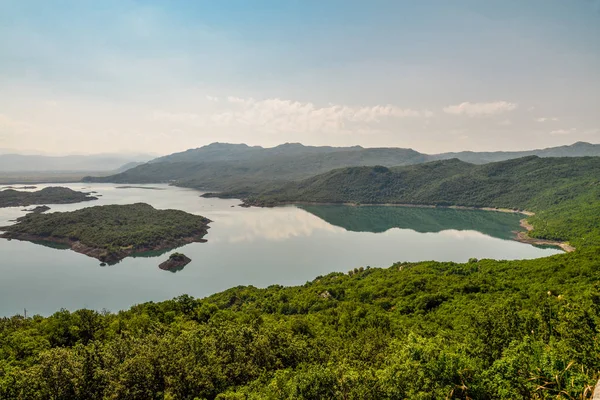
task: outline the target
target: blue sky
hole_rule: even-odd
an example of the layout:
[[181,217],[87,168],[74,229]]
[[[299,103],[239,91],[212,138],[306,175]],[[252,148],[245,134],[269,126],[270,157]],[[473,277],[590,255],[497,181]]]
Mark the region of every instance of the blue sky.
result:
[[235,1],[6,1],[0,0],[0,149],[7,151],[58,153],[139,152],[169,153],[218,141],[270,146],[285,142],[325,145],[399,146],[430,153],[459,150],[509,150],[552,146],[580,141],[600,142],[600,0],[491,1],[382,1],[321,0]]

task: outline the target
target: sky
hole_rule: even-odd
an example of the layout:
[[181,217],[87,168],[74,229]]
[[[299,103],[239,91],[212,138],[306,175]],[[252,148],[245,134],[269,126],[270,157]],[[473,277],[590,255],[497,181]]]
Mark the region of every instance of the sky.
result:
[[316,145],[412,148],[422,152],[517,150],[557,146],[581,141],[600,143],[600,0],[270,0],[158,1],[104,0],[0,0],[0,152],[53,154],[140,153],[166,154],[217,142],[244,143],[271,147],[288,141]]

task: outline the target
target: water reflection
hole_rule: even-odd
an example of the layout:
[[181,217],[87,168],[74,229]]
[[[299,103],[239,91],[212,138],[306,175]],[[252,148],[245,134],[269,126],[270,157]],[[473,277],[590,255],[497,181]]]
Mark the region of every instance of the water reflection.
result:
[[[278,242],[299,237],[310,237],[318,231],[335,233],[344,231],[344,229],[334,226],[321,219],[315,217],[308,213],[300,212],[294,206],[271,208],[268,213],[258,209],[242,210],[237,213],[222,213],[214,226],[215,230],[209,231],[208,240],[212,242],[225,241],[229,243],[253,242],[259,240],[265,240]],[[209,235],[216,231],[216,235]]]
[[341,227],[348,231],[381,233],[393,228],[409,229],[423,233],[451,230],[459,231],[474,230],[490,236],[502,239],[511,239],[514,235],[513,231],[517,229],[522,215],[510,213],[442,208],[395,207],[387,206],[365,206],[355,207],[331,205],[299,205],[298,207],[320,218],[329,224]]

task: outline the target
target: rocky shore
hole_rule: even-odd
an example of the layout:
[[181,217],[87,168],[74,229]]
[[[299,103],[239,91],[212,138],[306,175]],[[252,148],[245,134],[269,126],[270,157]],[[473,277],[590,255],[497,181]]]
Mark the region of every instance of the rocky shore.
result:
[[550,246],[559,247],[566,252],[572,252],[577,249],[568,243],[557,241],[543,239],[533,238],[528,235],[528,232],[532,231],[535,228],[530,224],[528,223],[526,219],[522,219],[520,222],[521,227],[525,229],[525,231],[517,232],[516,239],[517,241],[533,245],[546,246]]
[[179,253],[174,253],[170,255],[168,260],[160,264],[159,268],[163,270],[167,270],[173,272],[179,271],[184,267],[191,262],[191,259],[183,254]]

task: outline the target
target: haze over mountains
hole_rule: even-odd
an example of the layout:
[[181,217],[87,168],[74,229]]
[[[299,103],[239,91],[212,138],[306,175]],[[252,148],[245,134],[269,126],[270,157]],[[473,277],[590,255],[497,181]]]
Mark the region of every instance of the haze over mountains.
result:
[[572,145],[526,151],[504,152],[464,152],[429,155],[411,149],[397,148],[364,148],[360,146],[346,147],[325,147],[307,146],[297,143],[287,143],[271,148],[241,144],[216,143],[154,159],[147,163],[114,175],[98,178],[89,177],[85,180],[97,182],[141,183],[171,182],[179,186],[210,190],[238,190],[246,188],[256,191],[256,186],[303,179],[338,168],[358,166],[370,166],[379,165],[389,167],[411,165],[432,161],[456,158],[462,161],[477,164],[500,161],[528,156],[555,157],[600,156],[600,145],[579,142]]
[[0,154],[0,171],[5,172],[27,172],[50,171],[115,171],[128,169],[153,158],[153,156],[148,154],[126,154],[128,155],[114,154],[78,155],[60,156],[30,155],[14,154]]
[[575,144],[525,151],[519,151],[507,152],[503,151],[489,152],[474,152],[470,151],[456,152],[449,152],[431,156],[434,159],[442,159],[457,158],[463,161],[475,164],[480,164],[530,156],[534,155],[540,157],[571,157],[594,156],[600,155],[600,144],[592,144],[585,142],[576,142]]

